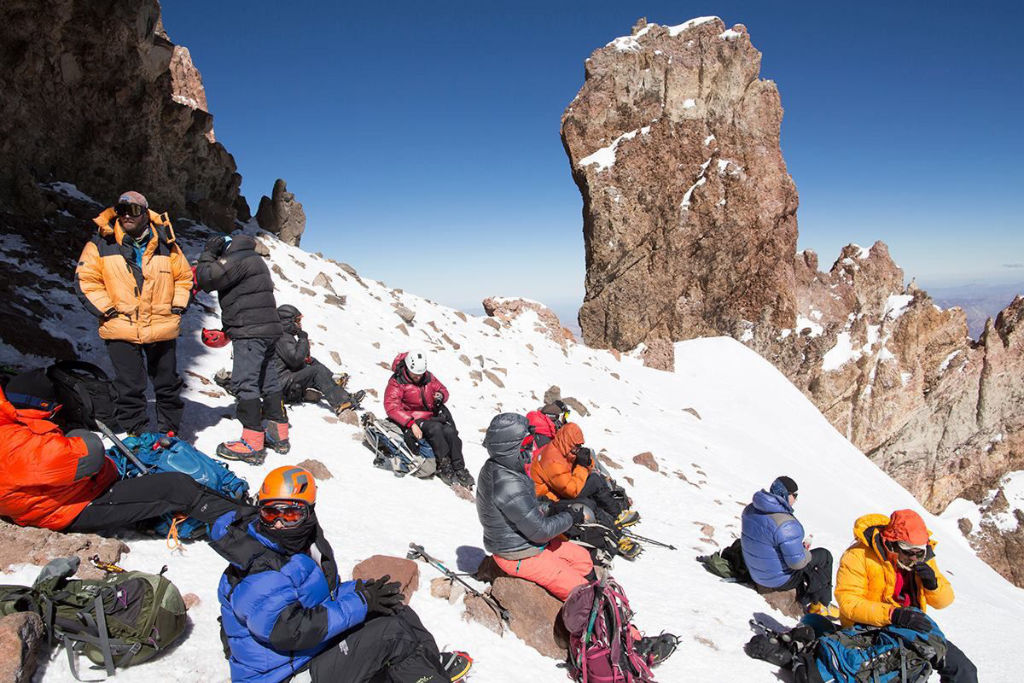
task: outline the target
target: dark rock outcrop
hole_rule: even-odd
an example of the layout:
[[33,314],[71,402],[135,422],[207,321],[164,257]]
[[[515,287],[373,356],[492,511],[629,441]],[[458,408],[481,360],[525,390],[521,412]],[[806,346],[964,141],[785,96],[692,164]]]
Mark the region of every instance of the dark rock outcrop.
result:
[[287,190],[286,182],[282,179],[277,179],[274,185],[271,197],[263,196],[260,201],[256,217],[261,228],[276,235],[284,242],[293,246],[299,246],[305,227],[306,219],[302,204],[295,199],[295,195]]
[[419,568],[416,562],[404,558],[382,555],[375,555],[357,564],[353,569],[352,576],[353,580],[361,579],[365,581],[380,578],[386,575],[390,576],[390,580],[400,584],[404,602],[408,604],[411,597],[419,585]]

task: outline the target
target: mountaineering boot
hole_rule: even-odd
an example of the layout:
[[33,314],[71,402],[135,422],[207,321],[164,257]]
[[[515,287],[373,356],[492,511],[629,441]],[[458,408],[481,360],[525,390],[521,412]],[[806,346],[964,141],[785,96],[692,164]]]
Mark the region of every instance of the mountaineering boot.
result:
[[340,373],[333,376],[333,380],[336,385],[342,388],[345,388],[347,384],[350,376],[346,373]]
[[311,387],[304,390],[302,400],[309,403],[318,403],[323,397],[323,393],[314,388]]
[[455,473],[455,481],[461,485],[468,489],[472,489],[475,485],[475,481],[473,477],[467,469],[464,468]]
[[453,651],[440,653],[442,668],[452,683],[462,680],[468,673],[472,665],[472,659],[468,653],[460,651]]
[[238,441],[223,442],[216,448],[216,454],[223,459],[240,461],[252,464],[262,464],[265,459],[266,453],[264,449],[264,432],[243,428],[241,437]]
[[267,445],[276,452],[282,454],[286,454],[290,451],[289,430],[289,425],[287,422],[281,423],[280,422],[268,421],[266,425],[265,434],[267,441]]
[[807,614],[813,614],[823,616],[829,619],[839,620],[840,616],[839,608],[835,605],[831,604],[826,605],[821,603],[815,602],[807,606],[805,610]]
[[640,521],[640,517],[639,513],[631,509],[626,509],[618,515],[614,523],[616,527],[620,529],[635,525]]
[[649,636],[643,637],[635,644],[635,649],[646,661],[649,666],[653,668],[663,662],[675,652],[680,638],[670,633],[663,633],[658,636]]
[[365,390],[361,390],[353,394],[351,394],[348,399],[339,404],[333,411],[339,416],[345,411],[350,409],[355,410],[360,408],[360,404],[366,393]]
[[632,539],[624,536],[618,540],[618,555],[630,561],[635,560],[641,553],[643,549],[641,545]]
[[451,486],[456,480],[456,476],[451,466],[450,461],[447,460],[438,464],[435,474],[446,486]]

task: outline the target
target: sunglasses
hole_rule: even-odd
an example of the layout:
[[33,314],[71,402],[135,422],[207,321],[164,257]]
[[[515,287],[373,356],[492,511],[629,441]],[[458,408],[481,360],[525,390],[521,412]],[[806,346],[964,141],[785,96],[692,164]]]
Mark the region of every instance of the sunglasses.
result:
[[116,206],[115,209],[117,215],[123,217],[138,217],[142,215],[145,210],[141,205],[130,203],[121,203]]
[[309,506],[302,504],[280,503],[272,503],[260,506],[259,511],[261,521],[268,526],[273,526],[276,522],[281,521],[284,527],[294,527],[299,525],[308,519],[309,515]]
[[897,544],[896,548],[899,553],[910,558],[923,559],[926,553],[926,549],[918,547],[906,545],[901,542]]

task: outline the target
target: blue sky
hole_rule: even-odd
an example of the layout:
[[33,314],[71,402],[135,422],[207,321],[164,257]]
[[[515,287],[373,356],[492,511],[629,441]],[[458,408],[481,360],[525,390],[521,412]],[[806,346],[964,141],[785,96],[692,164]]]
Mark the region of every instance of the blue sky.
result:
[[584,59],[617,36],[627,35],[638,17],[669,26],[704,14],[747,25],[753,44],[763,52],[762,77],[777,81],[785,110],[781,147],[800,194],[799,247],[817,250],[826,269],[846,242],[886,241],[896,262],[926,287],[959,283],[1024,281],[1024,130],[1024,49],[1020,43],[1024,12],[1016,3],[827,2],[434,2],[348,3],[164,0],[164,24],[172,40],[188,47],[204,81],[218,139],[234,154],[252,210],[280,176],[304,205],[308,220],[303,247],[352,264],[365,275],[454,306],[475,310],[485,295],[520,295],[545,301],[564,317],[572,317],[583,295],[582,205],[559,136],[560,115],[582,84]]

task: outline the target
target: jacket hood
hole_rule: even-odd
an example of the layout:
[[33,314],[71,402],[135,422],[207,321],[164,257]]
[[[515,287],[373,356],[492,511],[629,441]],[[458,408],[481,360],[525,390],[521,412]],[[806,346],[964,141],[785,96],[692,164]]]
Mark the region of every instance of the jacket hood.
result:
[[[883,532],[890,524],[890,516],[876,513],[870,513],[860,517],[855,521],[853,531],[855,540],[870,548],[881,561],[888,561],[889,552],[884,547]],[[931,532],[927,529],[928,537],[927,545],[929,549],[926,555],[926,559],[934,558],[934,550],[936,543],[931,537]]]
[[[124,231],[117,218],[115,207],[108,207],[92,220],[98,227],[98,232],[101,237],[108,238],[113,236],[119,244],[123,241]],[[168,244],[174,243],[176,239],[169,217],[166,213],[160,214],[150,209],[147,209],[150,225],[159,228],[156,233]]]
[[760,490],[753,495],[752,504],[755,509],[762,513],[770,514],[775,513],[793,513],[793,508],[789,505],[788,500],[782,498],[782,497],[764,490]]
[[522,453],[522,442],[529,435],[528,422],[524,416],[513,413],[502,413],[493,418],[487,430],[483,443],[488,452],[489,458],[505,468],[515,471],[521,471],[524,463],[524,457]]
[[552,440],[550,446],[556,450],[564,457],[568,460],[573,461],[576,459],[571,454],[573,447],[584,444],[584,437],[581,429],[577,424],[570,422],[557,431]]
[[231,237],[231,241],[229,242],[224,250],[223,255],[234,253],[247,250],[255,250],[256,242],[252,236],[243,234],[239,234]]

